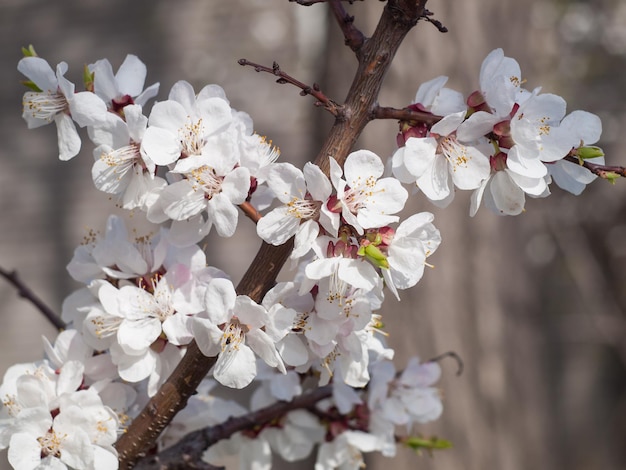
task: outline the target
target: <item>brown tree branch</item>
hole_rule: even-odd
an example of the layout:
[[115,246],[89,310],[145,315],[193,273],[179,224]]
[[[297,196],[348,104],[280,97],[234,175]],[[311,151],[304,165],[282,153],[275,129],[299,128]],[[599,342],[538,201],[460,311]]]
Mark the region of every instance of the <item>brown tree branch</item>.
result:
[[[364,43],[359,58],[359,65],[341,112],[337,114],[336,120],[315,161],[327,175],[329,170],[329,156],[333,156],[339,164],[343,164],[365,126],[371,120],[383,79],[404,37],[424,14],[426,0],[388,0],[378,25],[371,39]],[[187,352],[171,376],[133,422],[116,444],[120,459],[120,470],[128,469],[154,445],[158,436],[179,410],[183,408],[190,396],[215,362],[215,358],[205,358],[193,341],[189,346]],[[276,277],[293,248],[293,239],[285,244],[277,247],[262,243],[261,248],[237,288],[238,294],[246,294],[259,303],[275,282]]]
[[373,119],[395,119],[399,121],[413,121],[432,125],[438,122],[442,119],[442,116],[435,115],[427,112],[412,110],[408,108],[398,109],[396,108],[376,106],[373,111]]
[[332,386],[328,385],[299,396],[288,402],[279,402],[240,417],[233,417],[218,425],[198,430],[188,434],[183,440],[154,457],[144,459],[136,466],[134,470],[182,470],[188,468],[197,468],[189,465],[198,464],[201,460],[202,454],[207,448],[221,440],[229,438],[235,433],[246,429],[262,427],[267,424],[280,419],[289,412],[298,409],[305,409],[310,408],[320,401],[332,396]]
[[47,319],[55,328],[61,331],[65,329],[66,325],[56,313],[51,309],[27,286],[23,282],[19,277],[16,271],[7,271],[0,267],[0,275],[12,284],[18,291],[18,295],[24,298],[32,303]]
[[302,90],[300,94],[303,96],[310,95],[314,97],[318,100],[315,104],[322,107],[335,116],[338,116],[342,111],[343,108],[329,98],[320,90],[319,85],[315,83],[311,86],[305,84],[292,77],[281,70],[277,62],[274,62],[271,68],[251,62],[246,59],[239,59],[238,63],[243,66],[253,66],[256,72],[265,72],[280,77],[275,81],[280,84],[284,84],[288,83],[294,85]]

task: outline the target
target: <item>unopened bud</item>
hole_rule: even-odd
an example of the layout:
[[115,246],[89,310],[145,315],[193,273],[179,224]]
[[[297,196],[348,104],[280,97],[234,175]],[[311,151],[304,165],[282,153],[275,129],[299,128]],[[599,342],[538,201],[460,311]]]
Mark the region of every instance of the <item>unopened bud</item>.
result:
[[592,159],[604,156],[604,152],[600,147],[594,146],[584,146],[576,149],[576,155],[582,160]]
[[389,269],[389,265],[388,261],[386,257],[380,249],[376,246],[372,244],[363,245],[359,248],[358,253],[359,255],[364,257],[374,264],[375,266],[380,268]]

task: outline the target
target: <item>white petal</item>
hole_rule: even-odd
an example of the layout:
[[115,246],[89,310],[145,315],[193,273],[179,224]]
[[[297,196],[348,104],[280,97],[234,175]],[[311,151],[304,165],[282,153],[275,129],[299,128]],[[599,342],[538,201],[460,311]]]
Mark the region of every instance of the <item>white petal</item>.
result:
[[220,355],[213,369],[213,377],[224,386],[240,389],[245,387],[253,381],[257,374],[256,357],[253,351],[243,343],[238,344],[230,343]]
[[58,82],[54,71],[47,61],[39,57],[23,57],[18,63],[17,70],[37,85],[37,87],[43,91],[57,92]]
[[202,211],[207,205],[203,192],[196,190],[188,180],[183,180],[167,186],[159,195],[159,201],[162,206],[165,213],[171,218],[175,220],[183,220],[188,219]]
[[417,179],[417,185],[428,198],[432,200],[442,200],[448,197],[451,191],[450,184],[450,177],[448,171],[448,163],[445,157],[441,155],[436,157],[433,163],[422,176]]
[[106,120],[107,112],[107,107],[103,100],[94,93],[90,92],[80,92],[74,94],[72,98],[69,101],[70,110],[73,120],[81,127],[98,125]]
[[213,223],[219,236],[224,237],[229,237],[234,234],[237,226],[238,218],[238,210],[224,193],[219,193],[209,200],[208,204],[207,204],[209,220]]
[[147,349],[158,338],[162,331],[161,322],[156,318],[145,318],[141,320],[127,321],[123,321],[119,327],[117,334],[118,341],[124,350],[129,352],[134,351],[141,351]]
[[306,185],[304,176],[301,170],[289,163],[277,163],[272,165],[268,173],[267,182],[268,185],[278,199],[285,204],[291,201],[294,197],[300,199],[304,199],[306,192]]
[[344,165],[344,173],[346,181],[351,188],[356,188],[362,186],[367,178],[372,177],[376,179],[382,176],[384,170],[384,166],[379,156],[368,150],[361,150],[350,153],[347,158]]
[[55,116],[55,121],[57,128],[57,135],[59,151],[59,159],[65,161],[69,160],[79,153],[81,146],[81,141],[75,126],[74,122],[70,116],[64,113],[60,113]]
[[496,213],[510,215],[518,215],[523,211],[525,200],[524,193],[511,179],[506,171],[499,171],[491,178],[488,192],[485,196],[485,204],[490,206]]
[[37,436],[32,435],[28,433],[16,433],[11,438],[8,453],[8,461],[14,469],[33,470],[41,463],[41,446],[37,440]]
[[328,178],[321,170],[318,166],[308,161],[303,168],[303,172],[306,182],[307,188],[313,199],[325,202],[332,192],[332,186]]
[[297,259],[307,254],[311,249],[315,240],[319,234],[319,224],[313,220],[308,220],[298,226],[297,229],[294,244],[294,248],[291,255],[291,259]]
[[118,90],[111,64],[107,59],[102,59],[91,65],[89,67],[90,72],[94,73],[94,92],[106,101],[110,101],[118,97]]
[[406,143],[405,149],[403,155],[403,160],[404,166],[409,173],[416,179],[422,176],[432,165],[436,158],[437,141],[431,137],[426,138],[409,138]]
[[300,224],[300,219],[294,217],[289,214],[289,209],[284,205],[273,210],[261,218],[257,224],[257,235],[266,242],[276,246],[283,244],[295,234]]
[[147,72],[147,69],[145,65],[136,55],[128,54],[118,70],[115,76],[119,89],[120,95],[129,95],[133,98],[142,92]]
[[521,175],[533,178],[541,178],[547,174],[547,169],[545,164],[535,155],[534,158],[525,158],[528,156],[524,153],[524,149],[517,145],[515,145],[509,151],[506,162],[508,168]]
[[441,135],[442,136],[447,136],[451,133],[455,131],[463,121],[466,115],[466,111],[461,111],[446,116],[438,122],[432,126],[431,131],[432,133]]
[[155,164],[165,166],[175,162],[180,156],[182,148],[180,141],[173,133],[166,129],[155,127],[148,127],[145,132],[141,146],[142,150]]
[[233,283],[226,279],[213,279],[210,283],[206,291],[204,302],[208,316],[217,325],[221,324],[229,320],[232,315],[231,312],[235,305],[237,296]]

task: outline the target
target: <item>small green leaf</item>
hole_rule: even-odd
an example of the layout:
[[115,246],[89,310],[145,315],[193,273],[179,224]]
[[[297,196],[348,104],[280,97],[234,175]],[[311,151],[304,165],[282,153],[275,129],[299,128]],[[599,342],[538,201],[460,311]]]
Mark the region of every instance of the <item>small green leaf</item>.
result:
[[32,44],[27,47],[29,48],[23,47],[21,49],[22,53],[24,57],[38,57],[38,56]]
[[603,178],[610,182],[611,184],[615,184],[616,180],[621,177],[620,176],[618,173],[610,171],[606,171],[608,172],[603,173],[602,178]]
[[411,436],[406,438],[403,442],[407,447],[415,451],[419,456],[424,450],[431,454],[433,450],[437,450],[448,449],[452,447],[452,443],[450,441],[433,436],[429,438],[424,438],[417,436]]

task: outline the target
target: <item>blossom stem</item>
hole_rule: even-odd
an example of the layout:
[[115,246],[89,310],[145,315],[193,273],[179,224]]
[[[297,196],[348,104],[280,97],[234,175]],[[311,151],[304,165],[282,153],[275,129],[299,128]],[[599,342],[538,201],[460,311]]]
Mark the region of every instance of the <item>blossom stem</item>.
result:
[[0,275],[12,284],[18,291],[18,295],[29,301],[43,314],[54,327],[61,331],[65,329],[66,325],[56,313],[51,309],[27,286],[23,282],[19,277],[16,271],[7,271],[0,267]]
[[250,202],[244,202],[238,206],[248,218],[252,220],[255,224],[263,217]]

